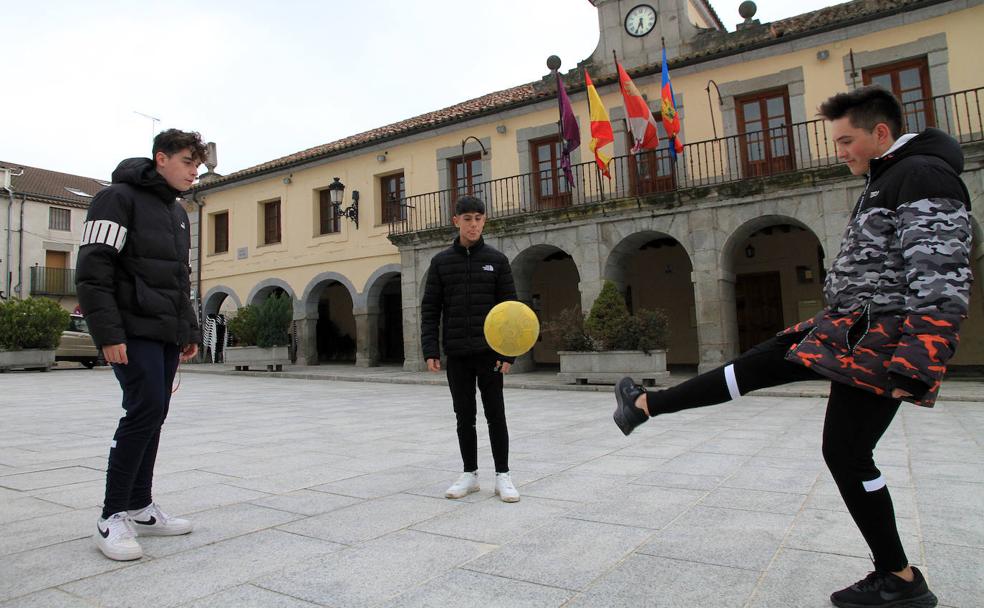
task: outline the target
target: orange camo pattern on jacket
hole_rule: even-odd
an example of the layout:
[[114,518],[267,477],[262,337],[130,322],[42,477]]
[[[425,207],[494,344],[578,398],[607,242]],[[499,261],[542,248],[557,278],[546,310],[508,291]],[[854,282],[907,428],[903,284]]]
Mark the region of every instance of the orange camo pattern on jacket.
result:
[[930,407],[934,405],[946,367],[945,362],[952,354],[957,342],[955,324],[949,320],[928,315],[886,316],[869,321],[867,314],[861,311],[838,315],[826,311],[809,320],[798,323],[780,333],[784,335],[807,332],[801,340],[789,348],[786,358],[811,369],[832,380],[851,385],[881,396],[889,395],[891,384],[889,372],[918,380],[931,388],[922,397],[903,399],[919,405]]

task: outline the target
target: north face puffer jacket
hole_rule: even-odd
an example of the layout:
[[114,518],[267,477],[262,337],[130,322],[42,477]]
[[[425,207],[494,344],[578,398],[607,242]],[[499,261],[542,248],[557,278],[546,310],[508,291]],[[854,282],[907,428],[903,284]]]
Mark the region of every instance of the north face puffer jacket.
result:
[[[421,310],[421,342],[425,359],[440,358],[438,323],[442,328],[444,352],[451,356],[465,356],[493,352],[484,338],[484,320],[489,311],[500,302],[517,299],[512,273],[507,257],[481,239],[469,248],[462,247],[457,237],[452,246],[436,254],[430,263]],[[515,358],[500,356],[500,360],[512,363]]]
[[960,144],[941,131],[931,128],[919,134],[902,136],[884,156],[872,160],[866,185],[823,285],[826,307],[820,314],[779,333],[810,332],[789,350],[785,358],[808,367],[833,380],[862,388],[878,395],[889,395],[897,387],[913,395],[903,400],[930,407],[935,403],[942,377],[958,343],[960,322],[967,316],[972,275],[969,263],[971,247],[970,196],[959,176],[964,164]]

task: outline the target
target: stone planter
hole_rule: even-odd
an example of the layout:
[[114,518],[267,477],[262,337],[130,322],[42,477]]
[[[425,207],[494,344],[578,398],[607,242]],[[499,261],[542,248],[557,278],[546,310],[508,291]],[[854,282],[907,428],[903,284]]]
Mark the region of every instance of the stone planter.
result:
[[559,379],[566,383],[588,384],[586,383],[615,384],[624,376],[630,376],[638,383],[649,386],[657,385],[669,377],[666,367],[666,353],[664,349],[647,354],[642,351],[619,351],[589,352],[559,351],[560,365]]
[[264,368],[268,371],[282,371],[284,365],[290,364],[289,346],[284,345],[265,348],[255,346],[237,347],[227,347],[224,351],[224,363],[233,364],[237,371],[248,371],[250,367],[259,368]]
[[49,371],[55,362],[55,350],[21,350],[19,351],[0,351],[0,372],[16,369],[36,370],[45,372]]

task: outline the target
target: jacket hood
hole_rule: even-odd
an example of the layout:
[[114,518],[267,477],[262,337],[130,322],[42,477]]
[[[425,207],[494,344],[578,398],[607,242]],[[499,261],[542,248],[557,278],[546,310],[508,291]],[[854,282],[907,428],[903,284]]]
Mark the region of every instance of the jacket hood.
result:
[[882,157],[886,162],[892,160],[896,161],[914,155],[924,155],[938,157],[952,167],[957,174],[962,173],[964,166],[964,155],[959,143],[952,137],[946,133],[936,128],[927,128],[894,151]]
[[132,158],[123,160],[112,174],[112,182],[128,184],[140,188],[150,190],[166,202],[172,202],[181,192],[168,185],[166,181],[157,171],[153,160],[146,158]]

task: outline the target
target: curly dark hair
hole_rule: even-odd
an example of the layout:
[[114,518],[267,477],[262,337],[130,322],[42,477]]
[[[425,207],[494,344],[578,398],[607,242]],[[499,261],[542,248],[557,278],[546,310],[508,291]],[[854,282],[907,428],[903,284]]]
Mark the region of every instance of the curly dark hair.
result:
[[193,159],[203,163],[207,158],[207,149],[206,145],[202,140],[200,133],[196,132],[184,132],[177,129],[168,129],[160,133],[154,138],[152,152],[152,157],[156,157],[157,152],[162,152],[169,156],[187,148],[191,149]]
[[884,123],[888,126],[893,138],[898,139],[902,133],[902,108],[900,103],[890,92],[878,85],[870,85],[850,92],[836,94],[821,104],[817,113],[824,118],[833,121],[848,115],[851,126],[871,132],[877,124]]
[[477,197],[470,195],[466,195],[458,198],[455,205],[455,215],[461,215],[465,213],[476,213],[484,215],[486,212],[485,204]]

